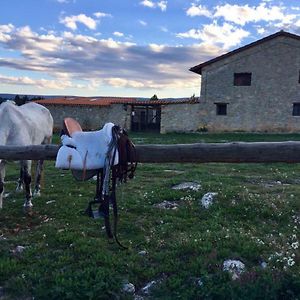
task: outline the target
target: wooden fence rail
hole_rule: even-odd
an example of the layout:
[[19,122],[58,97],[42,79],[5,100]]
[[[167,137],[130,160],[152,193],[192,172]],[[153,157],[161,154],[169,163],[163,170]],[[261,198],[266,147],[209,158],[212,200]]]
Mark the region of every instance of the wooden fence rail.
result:
[[[172,163],[176,162],[199,163],[215,162],[232,163],[269,163],[273,162],[300,163],[300,142],[289,141],[285,142],[255,142],[209,143],[185,144],[159,145],[136,145],[138,158],[138,162],[149,163]],[[38,145],[36,146],[26,146],[22,147],[14,146],[0,146],[0,159],[14,160],[27,159],[38,160],[36,159],[55,160],[59,145]]]

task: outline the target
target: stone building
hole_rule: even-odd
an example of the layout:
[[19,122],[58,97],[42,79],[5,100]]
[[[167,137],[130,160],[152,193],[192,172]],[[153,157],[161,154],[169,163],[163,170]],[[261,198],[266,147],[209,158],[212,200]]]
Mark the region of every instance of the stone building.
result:
[[295,132],[300,130],[300,36],[286,32],[280,31],[250,44],[195,66],[189,69],[202,76],[198,118],[200,123],[210,131],[228,131]]
[[182,132],[189,131],[194,131],[198,123],[199,107],[198,98],[192,99],[187,98],[177,99],[167,99],[155,100],[134,98],[116,97],[59,97],[55,98],[45,99],[34,101],[43,105],[49,109],[54,119],[54,128],[57,132],[61,130],[64,118],[71,117],[75,119],[80,123],[84,130],[97,130],[103,127],[104,123],[111,122],[117,124],[130,131],[151,131],[164,133],[176,131]]

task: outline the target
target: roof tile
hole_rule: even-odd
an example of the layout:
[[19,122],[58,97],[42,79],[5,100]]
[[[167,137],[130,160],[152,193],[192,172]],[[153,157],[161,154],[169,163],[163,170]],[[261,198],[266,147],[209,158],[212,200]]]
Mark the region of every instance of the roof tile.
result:
[[146,99],[142,98],[117,97],[75,97],[69,96],[71,97],[58,97],[39,100],[34,101],[43,105],[47,104],[50,105],[70,105],[74,106],[78,105],[91,106],[109,106],[113,104],[123,104],[144,105],[165,105],[172,104],[189,103],[193,103],[198,102],[198,98],[193,99],[189,98],[182,98],[174,99],[170,98],[155,100]]

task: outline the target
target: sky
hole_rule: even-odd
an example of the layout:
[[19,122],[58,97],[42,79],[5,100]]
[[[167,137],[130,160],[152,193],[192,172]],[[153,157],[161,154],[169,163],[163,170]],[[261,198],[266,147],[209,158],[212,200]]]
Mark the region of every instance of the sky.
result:
[[44,95],[150,97],[156,94],[158,98],[199,96],[200,90],[201,76],[191,72],[189,68],[281,30],[300,35],[300,0],[249,0],[245,1],[213,0],[46,0],[0,0],[0,93]]

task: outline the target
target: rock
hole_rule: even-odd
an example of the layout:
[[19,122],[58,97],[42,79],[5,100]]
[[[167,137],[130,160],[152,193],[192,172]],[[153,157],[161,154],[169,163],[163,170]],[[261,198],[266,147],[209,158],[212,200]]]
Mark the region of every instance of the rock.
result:
[[15,257],[20,257],[22,253],[23,253],[26,248],[27,247],[21,246],[16,246],[16,248],[10,251]]
[[143,297],[139,295],[135,295],[134,298],[134,300],[144,300],[144,297]]
[[199,183],[195,182],[185,182],[183,183],[182,183],[172,186],[172,189],[177,190],[189,190],[198,191],[201,187],[201,185]]
[[153,281],[150,282],[145,285],[142,289],[142,293],[146,295],[149,295],[151,290],[152,287],[153,289],[153,287],[157,282],[153,280]]
[[122,289],[123,292],[133,294],[135,291],[135,286],[131,283],[124,283]]
[[147,255],[147,251],[143,250],[137,253],[141,256],[143,256]]
[[260,265],[262,267],[260,268],[266,269],[268,264],[264,261],[262,261]]
[[162,209],[177,209],[179,205],[175,202],[172,202],[165,200],[164,201],[158,204],[154,205],[156,207]]
[[243,273],[245,270],[245,264],[238,260],[227,260],[223,262],[223,271],[227,271],[231,274],[232,278],[232,280],[235,280],[239,278],[242,272]]
[[45,203],[48,204],[55,203],[57,201],[55,200],[50,200]]
[[209,192],[207,193],[203,196],[201,200],[201,204],[204,208],[208,209],[213,203],[214,199],[214,197],[218,195],[218,193],[213,192]]
[[183,174],[184,172],[185,171],[175,170],[168,169],[164,170],[164,172],[178,174]]
[[21,254],[26,248],[27,247],[21,246],[17,246],[14,250],[16,254]]
[[200,287],[204,285],[202,284],[204,284],[202,279],[200,277],[197,281],[197,285]]

